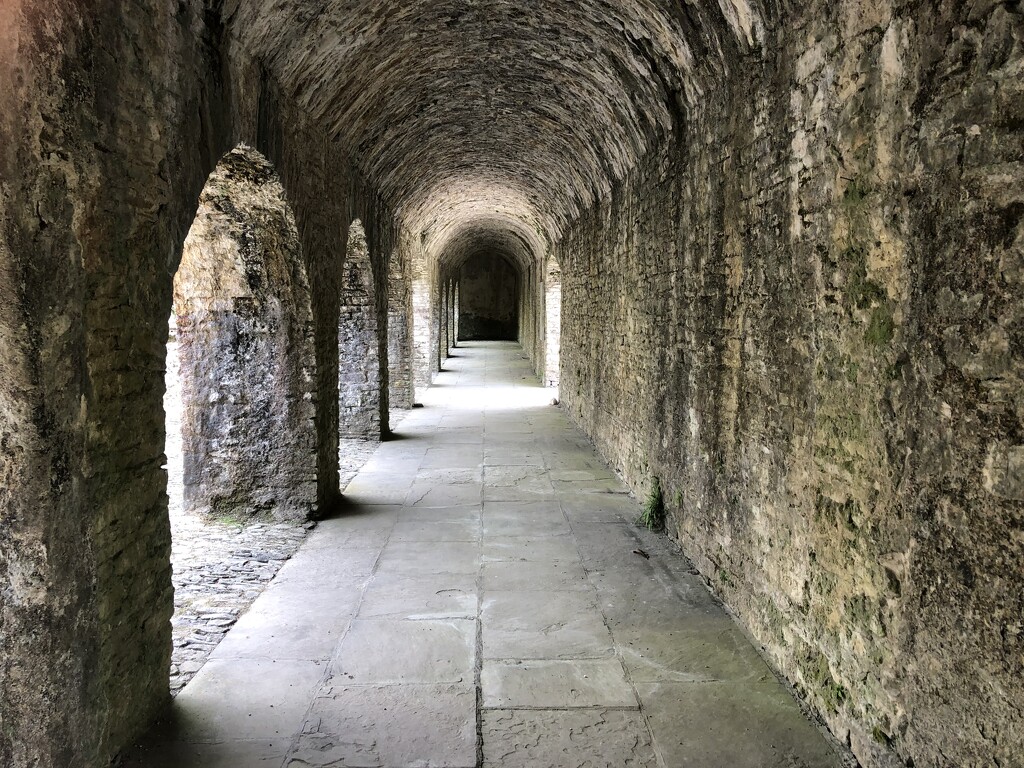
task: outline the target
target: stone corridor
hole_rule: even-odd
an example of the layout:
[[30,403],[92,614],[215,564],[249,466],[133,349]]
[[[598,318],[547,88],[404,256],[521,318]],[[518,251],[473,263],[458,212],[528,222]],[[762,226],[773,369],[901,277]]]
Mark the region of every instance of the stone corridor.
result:
[[[542,765],[609,764],[810,766],[854,761],[863,768],[1020,768],[1024,739],[1024,10],[1021,0],[350,0],[135,0],[131,3],[0,0],[0,768],[113,768],[170,716],[141,765]],[[172,314],[180,369],[180,418],[164,401]],[[354,480],[347,442],[380,448]],[[633,525],[651,509],[664,524],[658,536]],[[264,562],[296,552],[275,577]],[[180,423],[180,462],[167,437]],[[223,520],[242,532],[209,536]]]
[[774,676],[737,626],[667,540],[632,524],[640,507],[539,384],[516,343],[476,342],[459,347],[423,400],[348,486],[349,512],[321,523],[214,652],[211,659],[176,699],[171,715],[127,765],[150,768],[252,768],[256,766],[492,766],[541,768],[545,766],[841,766],[842,758]]

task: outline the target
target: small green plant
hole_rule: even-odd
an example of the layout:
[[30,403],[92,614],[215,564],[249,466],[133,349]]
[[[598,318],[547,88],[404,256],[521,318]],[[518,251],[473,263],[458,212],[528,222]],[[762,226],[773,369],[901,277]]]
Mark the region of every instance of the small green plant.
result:
[[859,369],[860,368],[859,364],[851,361],[848,364],[846,368],[846,377],[848,382],[852,384],[857,384]]
[[827,660],[822,656],[815,653],[807,659],[808,663],[805,674],[810,689],[817,688],[827,711],[834,714],[840,710],[848,697],[849,693],[845,686],[832,676]]
[[842,707],[848,696],[848,691],[844,686],[837,682],[831,680],[823,686],[822,693],[825,703],[825,705],[829,712],[834,713],[838,712]]
[[865,341],[869,344],[875,346],[883,346],[892,341],[895,331],[895,325],[892,313],[888,306],[883,305],[875,308],[872,314],[868,328],[865,332]]
[[843,196],[843,204],[848,207],[856,207],[861,205],[870,193],[870,190],[860,179],[850,179]]
[[852,308],[861,309],[869,309],[886,299],[885,289],[879,284],[869,279],[867,272],[867,250],[862,246],[850,246],[842,254],[843,261],[847,269],[846,293],[848,301]]
[[242,528],[246,521],[238,512],[219,512],[212,515],[211,519],[215,522],[221,525]]
[[893,744],[891,737],[879,726],[875,726],[872,730],[872,736],[875,741],[880,744],[887,747],[892,748]]
[[656,475],[652,481],[651,487],[642,513],[638,519],[638,523],[655,532],[664,529],[666,512],[661,484],[659,479]]

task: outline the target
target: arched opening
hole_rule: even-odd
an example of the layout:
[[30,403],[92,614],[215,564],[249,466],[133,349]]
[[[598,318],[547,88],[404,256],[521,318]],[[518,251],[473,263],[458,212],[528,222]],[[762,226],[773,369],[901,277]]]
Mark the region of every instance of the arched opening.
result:
[[479,340],[519,341],[520,327],[520,305],[523,280],[518,270],[501,254],[484,251],[469,257],[461,266],[457,274],[460,298],[458,314],[458,341]]
[[181,688],[215,646],[228,627],[301,540],[301,528],[269,524],[304,521],[315,511],[317,494],[313,332],[309,290],[295,221],[274,168],[261,154],[243,144],[225,156],[205,183],[174,281],[174,299],[168,348],[165,405],[168,487],[175,589],[174,650],[171,689]]
[[423,232],[413,258],[412,280],[413,356],[417,388],[428,385],[434,372],[444,370],[444,361],[461,342],[482,341],[518,342],[540,380],[549,387],[557,380],[561,274],[557,262],[538,229],[510,218],[486,216],[454,231]]
[[355,473],[370,457],[387,426],[383,421],[381,353],[373,267],[367,235],[360,219],[355,219],[350,224],[347,235],[346,253],[340,291],[340,307],[338,328],[339,366],[339,459],[340,484],[343,489]]

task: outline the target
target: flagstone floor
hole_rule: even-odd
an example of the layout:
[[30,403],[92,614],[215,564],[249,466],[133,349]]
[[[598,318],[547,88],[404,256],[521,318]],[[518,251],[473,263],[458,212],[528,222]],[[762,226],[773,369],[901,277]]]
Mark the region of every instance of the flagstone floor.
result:
[[474,343],[460,347],[392,440],[384,442],[347,488],[347,512],[319,524],[175,699],[168,717],[124,764],[149,768],[362,767],[523,767],[632,766],[752,768],[840,767],[848,761],[809,719],[668,539],[633,526],[640,507],[533,376],[518,344]]

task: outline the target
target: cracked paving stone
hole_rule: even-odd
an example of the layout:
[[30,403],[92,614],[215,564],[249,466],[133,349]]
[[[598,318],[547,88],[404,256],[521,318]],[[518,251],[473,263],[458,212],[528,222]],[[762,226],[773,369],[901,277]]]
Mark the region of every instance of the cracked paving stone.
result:
[[624,766],[636,768],[654,768],[658,765],[651,739],[641,714],[635,711],[601,710],[494,710],[484,712],[482,720],[483,768],[620,768]]
[[387,768],[393,766],[435,766],[447,768],[471,768],[476,765],[477,736],[476,729],[476,693],[473,686],[402,686],[366,687],[330,686],[314,700],[301,733],[285,764],[286,768],[342,766],[349,768]]

